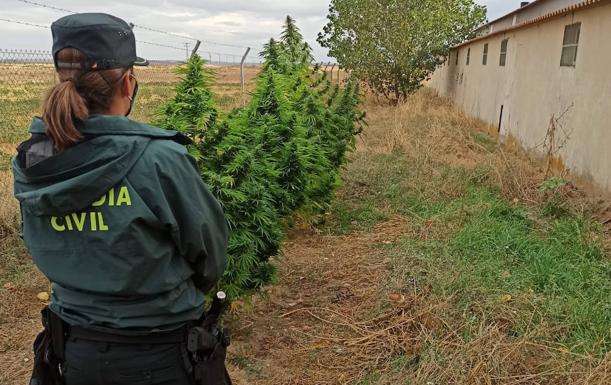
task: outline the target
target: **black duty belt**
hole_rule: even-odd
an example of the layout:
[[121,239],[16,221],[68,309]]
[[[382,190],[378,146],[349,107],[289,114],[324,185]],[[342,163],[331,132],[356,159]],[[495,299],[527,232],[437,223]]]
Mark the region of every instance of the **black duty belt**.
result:
[[89,341],[110,343],[123,344],[163,344],[184,343],[186,339],[187,327],[184,326],[172,331],[154,332],[142,335],[127,335],[117,334],[84,328],[77,326],[71,326],[68,334],[70,339],[75,338]]

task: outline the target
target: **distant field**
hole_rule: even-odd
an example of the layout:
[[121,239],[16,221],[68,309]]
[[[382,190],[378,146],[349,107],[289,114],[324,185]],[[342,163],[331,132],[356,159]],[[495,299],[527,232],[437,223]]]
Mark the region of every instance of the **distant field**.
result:
[[[43,96],[56,82],[55,75],[52,65],[42,64],[0,64],[0,114],[3,118],[0,124],[0,155],[0,168],[6,163],[2,160],[6,153],[4,148],[7,144],[13,145],[24,139],[27,135],[27,128],[33,116],[40,115],[40,107]],[[180,77],[175,73],[177,66],[161,65],[144,68],[139,68],[136,73],[141,86],[137,101],[132,118],[146,122],[152,121],[160,106],[174,94],[173,88]],[[238,67],[222,67],[210,66],[216,73],[216,83],[214,90],[219,99],[217,104],[225,111],[241,105],[242,101],[239,72]],[[252,89],[254,80],[258,70],[258,66],[247,66],[245,70],[246,89]]]

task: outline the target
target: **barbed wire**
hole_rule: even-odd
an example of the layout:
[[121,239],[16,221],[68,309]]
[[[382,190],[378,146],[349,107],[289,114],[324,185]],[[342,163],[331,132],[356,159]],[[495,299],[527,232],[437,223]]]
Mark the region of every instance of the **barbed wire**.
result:
[[[145,30],[166,35],[194,41],[200,41],[204,44],[229,47],[234,48],[247,49],[248,47],[240,45],[229,44],[216,42],[207,40],[200,40],[196,38],[189,36],[166,31],[159,29],[138,24],[131,23],[134,27]],[[16,0],[16,1],[27,4],[63,12],[70,13],[79,13],[74,11],[63,8],[57,7],[51,5],[29,0]]]
[[17,24],[29,26],[33,26],[47,29],[51,27],[43,25],[28,22],[12,20],[13,19],[8,19],[0,18],[0,21],[2,21]]
[[195,41],[200,41],[204,44],[222,46],[236,48],[245,49],[249,47],[239,45],[235,45],[231,44],[214,42],[205,40],[200,40],[196,38],[190,37],[186,35],[182,35],[153,28],[136,24],[131,24],[136,28],[138,28],[154,32],[171,36],[179,37],[185,39],[189,39]]
[[155,43],[141,40],[136,40],[137,43],[145,44],[155,46],[163,47],[177,50],[184,51],[185,51],[185,48],[183,47],[173,46],[159,43]]

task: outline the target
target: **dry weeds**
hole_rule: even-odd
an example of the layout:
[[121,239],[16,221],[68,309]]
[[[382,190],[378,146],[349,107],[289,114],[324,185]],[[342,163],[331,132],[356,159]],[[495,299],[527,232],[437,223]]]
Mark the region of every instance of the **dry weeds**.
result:
[[[511,327],[519,306],[514,303],[492,315],[483,308],[477,325],[469,325],[453,305],[452,298],[436,296],[426,284],[409,290],[403,287],[406,282],[393,282],[390,275],[392,257],[382,251],[379,246],[408,235],[418,238],[431,236],[414,231],[403,219],[395,218],[374,228],[372,232],[360,232],[345,236],[322,236],[318,234],[298,234],[285,249],[282,261],[280,283],[268,289],[264,298],[256,298],[250,311],[244,309],[233,323],[238,332],[231,361],[240,367],[238,384],[357,384],[361,385],[404,384],[424,385],[441,384],[550,384],[603,385],[611,382],[611,354],[601,358],[576,354],[559,345],[540,342],[541,326],[533,324],[531,332],[517,337]],[[388,154],[399,149],[415,160],[416,177],[428,192],[437,190],[446,197],[458,186],[452,183],[439,184],[440,178],[428,178],[448,165],[456,165],[469,169],[488,168],[496,178],[491,182],[509,199],[539,205],[545,197],[538,189],[545,178],[545,162],[531,159],[516,147],[500,146],[491,129],[481,122],[466,116],[448,102],[424,89],[399,106],[384,106],[369,98],[366,104],[370,126],[357,145],[358,159],[373,154]],[[595,210],[605,200],[594,198],[573,186],[567,194],[573,205]],[[417,270],[418,262],[416,256],[403,261],[405,270]],[[487,133],[493,140],[476,141],[476,132]],[[465,336],[469,329],[475,335]],[[353,191],[340,193],[360,194]]]
[[5,240],[18,232],[19,214],[18,202],[13,198],[13,181],[12,174],[8,171],[0,171],[0,239]]
[[[296,231],[284,249],[279,268],[279,282],[241,305],[231,324],[234,331],[234,343],[230,349],[231,371],[237,385],[410,384],[418,385],[451,384],[497,385],[556,384],[601,385],[611,383],[611,353],[604,358],[576,355],[560,346],[537,343],[527,334],[519,337],[512,335],[510,326],[513,309],[509,306],[503,314],[484,315],[477,326],[468,325],[452,306],[452,298],[437,297],[426,285],[409,290],[390,279],[393,256],[382,247],[416,231],[404,218],[393,217],[369,231],[340,236],[325,235],[306,229]],[[445,165],[457,164],[472,169],[486,167],[494,171],[496,185],[508,198],[535,203],[544,198],[538,189],[545,172],[540,163],[530,160],[518,150],[474,139],[473,131],[488,131],[489,127],[464,115],[446,101],[424,90],[397,107],[380,105],[370,99],[366,103],[370,125],[365,136],[358,143],[358,157],[401,149],[413,158],[422,183],[439,183],[427,177]],[[0,383],[10,385],[25,382],[31,362],[30,344],[38,327],[38,312],[42,305],[35,294],[48,286],[39,274],[26,270],[27,279],[15,282],[6,280],[6,271],[0,272],[5,287],[0,288]],[[16,206],[11,199],[11,181],[8,172],[1,176],[0,220],[14,230]],[[575,204],[591,207],[592,199],[576,188],[571,188]],[[6,249],[3,244],[1,258],[27,259],[22,249]],[[417,268],[417,258],[407,261],[406,269]],[[469,340],[463,334],[468,328],[477,332]],[[236,80],[236,72],[226,75],[228,79]],[[454,187],[439,185],[429,187],[443,189]],[[600,198],[594,207],[605,205]]]
[[372,97],[367,98],[366,105],[369,121],[374,122],[357,144],[359,151],[374,153],[389,153],[396,149],[400,149],[416,160],[417,170],[423,182],[429,180],[426,176],[439,171],[439,166],[448,165],[460,166],[467,169],[478,169],[491,170],[494,178],[493,182],[507,199],[520,201],[524,203],[539,204],[547,197],[540,190],[541,184],[550,176],[566,177],[571,181],[562,192],[576,211],[589,213],[611,226],[611,195],[587,180],[571,175],[557,161],[554,168],[550,168],[550,161],[534,153],[526,153],[513,138],[507,138],[501,142],[495,127],[490,126],[477,119],[468,116],[446,99],[438,97],[432,89],[423,89],[398,106],[384,105]]
[[390,290],[387,280],[391,267],[390,258],[379,246],[398,240],[410,231],[410,225],[399,217],[376,226],[371,233],[362,232],[344,236],[324,236],[314,233],[298,232],[285,249],[281,265],[281,282],[267,289],[261,297],[255,297],[250,305],[244,305],[231,325],[236,331],[230,354],[232,372],[237,374],[237,385],[299,385],[326,384],[330,385],[461,384],[486,385],[495,384],[514,385],[539,384],[554,385],[558,384],[603,385],[611,380],[611,354],[603,360],[574,354],[562,347],[537,343],[528,335],[517,338],[511,335],[507,321],[501,317],[482,320],[474,337],[467,340],[463,332],[469,327],[452,308],[452,298],[440,298],[425,290],[397,292]]

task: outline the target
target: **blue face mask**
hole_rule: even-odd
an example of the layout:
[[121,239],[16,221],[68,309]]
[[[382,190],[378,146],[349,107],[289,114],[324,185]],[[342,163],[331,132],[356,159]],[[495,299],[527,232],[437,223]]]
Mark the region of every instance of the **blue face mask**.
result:
[[129,109],[126,114],[125,116],[129,116],[131,112],[137,96],[139,88],[139,85],[137,80],[133,74],[130,74],[130,77],[134,79],[136,83],[134,89],[133,93],[131,97],[129,97],[130,103]]

